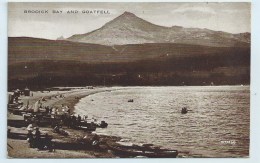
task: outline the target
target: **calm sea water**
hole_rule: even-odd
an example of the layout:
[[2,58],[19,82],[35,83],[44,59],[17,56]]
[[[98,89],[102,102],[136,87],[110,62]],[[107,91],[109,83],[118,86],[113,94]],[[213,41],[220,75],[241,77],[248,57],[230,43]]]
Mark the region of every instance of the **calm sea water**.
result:
[[[137,143],[152,143],[159,146],[180,150],[180,156],[189,157],[247,157],[249,154],[249,140],[250,106],[250,90],[249,86],[186,86],[182,87],[125,87],[119,90],[108,92],[103,92],[91,95],[84,98],[76,105],[76,112],[108,122],[109,126],[105,129],[98,129],[96,133],[123,137],[122,138],[126,141]],[[190,110],[186,115],[180,112],[182,107],[186,107]],[[127,102],[132,98],[135,102]]]

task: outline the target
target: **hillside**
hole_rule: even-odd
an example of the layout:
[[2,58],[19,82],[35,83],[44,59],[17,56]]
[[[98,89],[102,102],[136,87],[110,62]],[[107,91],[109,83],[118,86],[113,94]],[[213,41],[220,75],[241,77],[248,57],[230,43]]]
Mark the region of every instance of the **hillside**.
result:
[[214,47],[184,44],[166,43],[133,44],[129,45],[106,46],[102,45],[81,43],[59,40],[50,40],[22,37],[9,38],[8,42],[9,46],[8,51],[8,89],[28,86],[36,88],[55,86],[104,85],[201,85],[208,85],[212,82],[218,85],[227,84],[250,84],[250,47]]

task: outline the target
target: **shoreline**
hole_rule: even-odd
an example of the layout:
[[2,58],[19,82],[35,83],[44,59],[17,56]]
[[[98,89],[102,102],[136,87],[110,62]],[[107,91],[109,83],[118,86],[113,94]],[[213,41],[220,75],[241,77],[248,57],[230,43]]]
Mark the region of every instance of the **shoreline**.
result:
[[[108,151],[84,150],[57,150],[54,152],[42,151],[38,151],[35,149],[29,148],[27,140],[22,140],[12,139],[8,138],[7,140],[8,146],[10,145],[11,147],[7,147],[7,157],[10,158],[97,158],[113,158],[117,157]],[[52,92],[45,91],[41,92],[37,91],[38,92],[33,92],[35,96],[21,96],[19,100],[23,102],[23,105],[26,105],[28,101],[30,106],[31,105],[43,97],[47,100],[43,102],[43,106],[51,106],[59,109],[60,112],[61,108],[61,104],[66,105],[71,109],[71,113],[75,114],[75,106],[80,100],[80,99],[90,95],[102,92],[109,91],[118,90],[118,88],[108,87],[98,87],[100,88],[88,89],[84,89],[65,91],[50,91]],[[87,132],[71,129],[65,127],[64,129],[69,132],[72,137],[80,137],[89,136],[92,134]],[[52,136],[56,140],[60,139],[61,140],[65,139],[65,138],[53,133],[51,127],[41,127],[40,130],[43,133],[47,133]],[[114,142],[120,140],[121,138],[115,136],[103,135],[98,135],[102,141],[112,141]],[[8,113],[7,119],[14,120],[19,120],[23,119],[22,116],[15,115]],[[20,133],[27,133],[26,127],[18,128],[11,127],[13,131],[17,131]],[[63,95],[65,98],[55,97],[55,96]]]

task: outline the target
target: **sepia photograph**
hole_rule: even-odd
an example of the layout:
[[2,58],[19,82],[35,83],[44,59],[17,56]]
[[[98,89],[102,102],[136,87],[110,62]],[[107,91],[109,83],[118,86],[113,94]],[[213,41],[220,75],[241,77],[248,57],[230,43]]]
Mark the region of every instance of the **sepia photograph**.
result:
[[250,74],[251,42],[251,2],[98,2],[8,2],[8,33],[7,122],[7,159],[18,158],[249,158],[250,140]]

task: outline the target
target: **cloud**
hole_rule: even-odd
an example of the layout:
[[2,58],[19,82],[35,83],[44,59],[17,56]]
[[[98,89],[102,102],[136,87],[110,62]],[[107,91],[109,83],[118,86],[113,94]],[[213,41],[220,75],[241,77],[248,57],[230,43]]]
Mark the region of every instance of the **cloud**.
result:
[[216,14],[216,13],[213,9],[208,7],[196,6],[197,7],[193,6],[188,6],[190,7],[182,7],[175,9],[177,10],[172,10],[171,12],[172,14],[177,13],[183,13],[192,12],[196,12],[208,14]]

